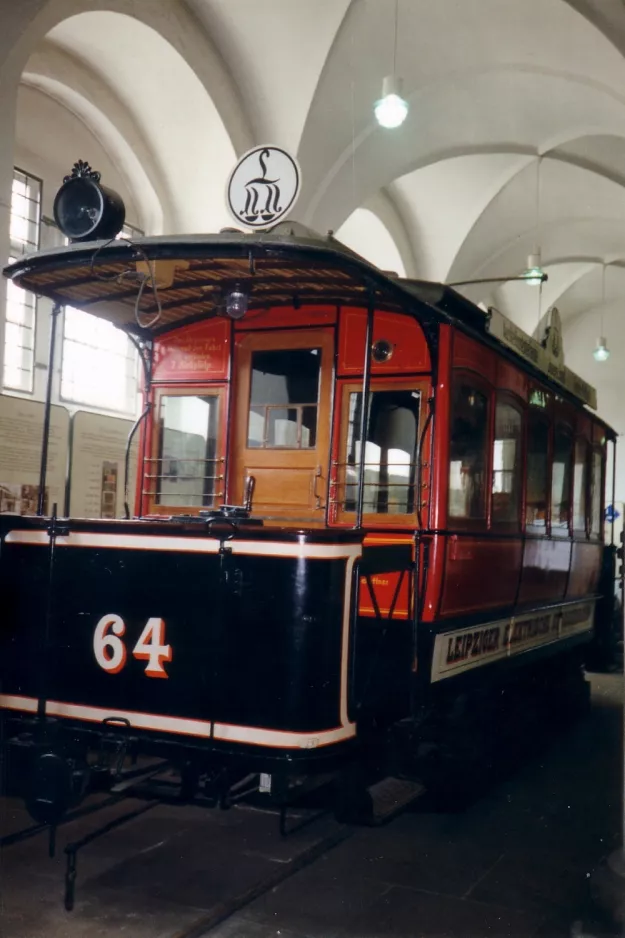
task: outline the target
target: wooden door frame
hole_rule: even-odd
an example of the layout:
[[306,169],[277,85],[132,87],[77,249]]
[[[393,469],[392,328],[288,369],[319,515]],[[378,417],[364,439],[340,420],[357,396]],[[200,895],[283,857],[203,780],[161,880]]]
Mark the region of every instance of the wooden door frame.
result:
[[[321,468],[320,484],[315,494],[322,496],[323,504],[317,509],[313,508],[310,517],[302,518],[305,509],[277,511],[275,519],[285,523],[305,520],[307,524],[325,523],[328,500],[328,492],[334,375],[335,329],[331,325],[324,327],[298,328],[263,332],[253,331],[236,334],[234,353],[234,399],[229,478],[229,491],[234,502],[242,501],[245,464],[252,457],[271,469],[271,460],[279,459],[281,454],[287,454],[293,469]],[[317,423],[316,444],[314,448],[302,449],[284,447],[252,448],[247,447],[251,385],[251,358],[254,351],[285,351],[319,347],[321,354],[319,393],[317,405]],[[274,520],[273,514],[268,520]]]

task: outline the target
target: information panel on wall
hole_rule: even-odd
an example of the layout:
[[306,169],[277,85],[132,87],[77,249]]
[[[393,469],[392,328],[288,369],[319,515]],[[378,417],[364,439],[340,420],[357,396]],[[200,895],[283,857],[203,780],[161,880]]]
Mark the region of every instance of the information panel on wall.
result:
[[[76,518],[118,518],[124,516],[124,491],[125,455],[127,439],[133,424],[131,420],[79,411],[72,418],[72,436],[70,466],[70,493],[69,516]],[[130,456],[129,487],[129,506],[132,514],[134,504],[138,434],[134,438]]]
[[[0,514],[35,515],[37,510],[40,466],[44,418],[44,405],[38,402],[0,395]],[[44,513],[49,514],[56,502],[58,515],[62,515],[64,511],[69,429],[69,414],[66,408],[54,405],[51,409],[51,416]]]

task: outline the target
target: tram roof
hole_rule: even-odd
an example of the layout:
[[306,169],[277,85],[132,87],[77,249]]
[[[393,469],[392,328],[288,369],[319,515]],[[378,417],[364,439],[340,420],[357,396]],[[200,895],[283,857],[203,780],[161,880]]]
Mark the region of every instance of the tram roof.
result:
[[[220,313],[227,293],[237,284],[250,291],[250,308],[321,303],[365,305],[370,301],[409,315],[417,315],[422,322],[451,322],[474,332],[488,342],[502,343],[488,333],[491,316],[451,288],[439,283],[403,279],[380,270],[330,235],[322,236],[295,222],[282,222],[268,230],[246,233],[229,228],[217,234],[175,235],[77,243],[25,255],[2,270],[4,275],[23,288],[59,304],[79,308],[139,336],[155,336]],[[155,276],[156,291],[148,274],[148,260]],[[588,397],[567,388],[582,404]],[[562,384],[552,377],[545,376],[547,383]]]
[[[418,281],[406,281],[382,271],[329,235],[323,237],[299,225],[281,223],[270,230],[248,234],[232,230],[214,234],[144,237],[122,240],[77,243],[29,254],[7,266],[2,273],[17,285],[60,304],[77,307],[137,334],[159,334],[220,312],[226,292],[237,283],[250,291],[250,307],[316,303],[367,304],[369,297],[399,311],[415,314],[419,302],[421,315],[429,313],[432,319],[460,318],[475,328],[484,328],[485,313],[450,288]],[[156,280],[158,303],[149,277],[142,287],[141,271],[147,273],[147,261],[152,262]]]

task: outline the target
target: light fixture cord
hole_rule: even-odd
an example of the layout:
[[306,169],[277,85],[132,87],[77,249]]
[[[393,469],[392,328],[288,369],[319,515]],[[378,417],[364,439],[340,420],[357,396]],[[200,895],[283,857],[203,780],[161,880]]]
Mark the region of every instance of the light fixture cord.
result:
[[398,37],[398,12],[399,0],[395,0],[395,14],[394,35],[393,58],[393,71],[392,69],[393,78],[396,79],[397,78],[396,71],[397,47]]
[[606,292],[605,291],[606,270],[606,266],[605,261],[602,266],[602,300],[600,314],[601,334],[602,338],[604,334],[604,312]]
[[542,158],[539,154],[537,161],[536,188],[535,222],[536,234],[536,242],[540,247],[540,171]]

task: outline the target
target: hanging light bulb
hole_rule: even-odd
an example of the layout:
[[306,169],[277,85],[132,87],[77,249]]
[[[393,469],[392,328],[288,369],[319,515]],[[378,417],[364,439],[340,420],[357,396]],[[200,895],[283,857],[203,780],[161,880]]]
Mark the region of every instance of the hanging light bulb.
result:
[[544,276],[544,271],[541,265],[541,252],[539,247],[535,247],[532,253],[528,256],[527,263],[527,268],[523,275],[525,282],[529,285],[535,286],[541,284]]
[[409,108],[408,102],[401,96],[402,84],[401,79],[397,79],[392,75],[385,77],[383,81],[382,96],[374,105],[375,116],[380,126],[389,129],[397,128],[405,121]]
[[598,362],[604,362],[608,360],[610,354],[605,337],[601,335],[597,340],[596,348],[593,352],[594,359]]
[[397,77],[397,70],[396,66],[399,5],[399,0],[395,0],[394,35],[392,69],[392,74],[385,77],[383,81],[381,98],[374,105],[374,114],[380,126],[390,129],[399,127],[405,121],[409,108],[408,102],[402,96],[402,81]]

